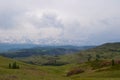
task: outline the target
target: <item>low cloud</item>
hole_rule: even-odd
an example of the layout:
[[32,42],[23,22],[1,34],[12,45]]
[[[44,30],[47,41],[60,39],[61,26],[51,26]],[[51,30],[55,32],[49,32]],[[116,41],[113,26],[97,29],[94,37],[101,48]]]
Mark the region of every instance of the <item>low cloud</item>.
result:
[[92,1],[86,0],[87,1],[77,0],[72,0],[68,5],[68,2],[64,0],[59,1],[51,0],[52,1],[46,0],[34,0],[36,1],[30,0],[10,0],[12,1],[6,0],[0,0],[0,42],[3,43],[27,43],[44,44],[48,44],[75,45],[87,45],[102,44],[100,43],[119,41],[120,31],[119,33],[120,27],[120,12],[118,8],[120,7],[118,4],[120,2],[117,0],[108,0],[104,1],[104,0],[97,1],[91,0]]

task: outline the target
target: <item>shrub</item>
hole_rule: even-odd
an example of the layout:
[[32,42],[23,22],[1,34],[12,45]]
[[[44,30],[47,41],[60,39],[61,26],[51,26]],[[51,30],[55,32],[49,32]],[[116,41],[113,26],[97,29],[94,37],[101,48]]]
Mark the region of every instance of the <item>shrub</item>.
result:
[[9,63],[9,69],[19,69],[20,68],[18,64],[15,62],[14,63],[10,64],[12,63]]
[[77,74],[82,73],[85,71],[79,68],[75,68],[77,69],[74,69],[68,72],[66,76],[69,76]]

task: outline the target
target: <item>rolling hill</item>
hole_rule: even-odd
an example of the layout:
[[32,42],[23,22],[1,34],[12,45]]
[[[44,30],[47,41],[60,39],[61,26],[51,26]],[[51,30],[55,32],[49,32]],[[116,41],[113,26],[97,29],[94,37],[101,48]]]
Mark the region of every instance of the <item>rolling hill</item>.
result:
[[118,42],[115,43],[107,43],[96,47],[91,49],[81,51],[81,52],[77,54],[80,56],[82,57],[80,58],[87,58],[87,60],[90,56],[92,61],[93,60],[96,59],[97,56],[99,59],[119,59],[120,57],[120,43]]
[[[60,66],[39,66],[28,64],[18,61],[15,60],[2,57],[0,57],[0,80],[119,80],[120,78],[120,65],[118,64],[113,66],[109,65],[110,66],[99,67],[95,65],[99,63],[100,62],[102,61],[97,62],[95,61],[94,61],[81,64],[74,64],[74,63],[72,64]],[[15,62],[20,65],[20,69],[9,69],[8,66],[9,63],[13,63],[11,62]],[[76,73],[76,70],[80,70],[80,69],[84,70],[84,72],[76,74],[74,74],[70,76],[65,76],[69,73],[67,72],[71,72],[71,70],[74,72],[73,70],[75,70]],[[94,68],[96,69],[93,69]]]
[[[0,55],[0,80],[120,80],[120,62],[119,57],[120,43],[108,43],[101,45],[91,49],[81,51],[75,54],[67,54],[55,56],[51,55],[35,56],[30,56],[26,58],[21,59],[21,61],[17,61],[20,59],[15,60],[9,58],[1,57]],[[9,63],[12,63],[15,62],[20,66],[20,69],[9,69]],[[35,62],[40,62],[38,61],[44,62],[44,61],[50,64],[50,65],[39,65],[39,63],[37,63],[37,65],[32,65],[32,64],[36,64]],[[33,63],[31,64],[23,63],[26,62],[23,60],[27,60],[30,61],[30,58]],[[66,64],[59,65],[61,62]],[[51,61],[55,62],[51,65]],[[88,62],[88,58],[90,57],[91,55],[91,57]],[[49,61],[46,61],[47,60]]]
[[[94,46],[83,47],[67,46],[59,46],[55,47],[57,46],[52,47],[54,46],[42,47],[38,47],[27,49],[18,50],[13,52],[9,52],[5,54],[0,54],[3,56],[12,58],[28,63],[40,65],[44,65],[48,64],[53,65],[61,65],[75,63],[81,63],[86,62],[90,60],[91,61],[93,61],[97,59],[103,60],[106,59],[119,59],[120,57],[120,43],[118,42],[114,43],[108,43],[95,47],[96,46],[92,47]],[[70,54],[70,53],[74,53],[75,54]]]

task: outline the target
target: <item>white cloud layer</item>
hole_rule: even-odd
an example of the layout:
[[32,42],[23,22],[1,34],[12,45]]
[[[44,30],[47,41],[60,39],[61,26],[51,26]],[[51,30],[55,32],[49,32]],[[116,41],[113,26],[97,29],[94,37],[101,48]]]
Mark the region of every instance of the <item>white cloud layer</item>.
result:
[[99,44],[107,42],[111,42],[120,41],[120,37],[119,39],[120,34],[119,29],[120,31],[120,9],[119,11],[120,4],[120,0],[70,0],[68,3],[68,0],[0,0],[0,42],[3,43],[26,43],[45,44],[74,45],[92,45]]

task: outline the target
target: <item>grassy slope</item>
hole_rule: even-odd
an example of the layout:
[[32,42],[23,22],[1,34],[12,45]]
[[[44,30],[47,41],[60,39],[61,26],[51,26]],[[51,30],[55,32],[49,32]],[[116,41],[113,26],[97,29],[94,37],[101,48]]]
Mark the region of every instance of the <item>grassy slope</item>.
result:
[[8,69],[8,64],[12,62],[14,62],[14,60],[9,59],[1,57],[0,58],[0,80],[43,80],[43,78],[47,78],[44,80],[48,79],[46,80],[53,80],[53,78],[58,78],[58,80],[60,80],[63,78],[60,76],[56,76],[58,75],[54,73],[59,72],[56,68],[48,67],[42,67],[26,64],[21,62],[17,62],[20,66],[22,68],[18,69]]
[[120,57],[120,43],[107,43],[105,44],[104,44],[95,48],[87,50],[80,52],[80,54],[84,55],[82,56],[89,54],[93,55],[92,56],[92,58],[95,58],[96,54],[101,55],[99,56],[103,59],[114,59],[112,58],[117,59],[119,59]]
[[[120,66],[117,66],[110,68],[107,69],[102,71],[103,70],[99,71],[89,71],[90,66],[89,65],[88,63],[82,64],[71,64],[63,66],[37,66],[26,64],[21,62],[17,62],[20,66],[22,68],[18,69],[8,69],[8,64],[12,62],[14,62],[14,60],[9,59],[2,57],[0,57],[0,80],[119,80],[120,78],[120,70],[119,68]],[[77,75],[74,75],[70,77],[65,77],[66,72],[67,72],[72,68],[74,68],[78,66],[82,68],[89,69],[85,71],[87,72],[85,72]]]
[[[20,66],[22,68],[18,69],[8,69],[8,64],[12,62],[14,62],[14,60],[2,57],[0,57],[0,80],[120,80],[120,65],[116,65],[113,67],[110,66],[94,70],[91,70],[90,62],[88,63],[81,64],[77,64],[78,62],[82,60],[85,61],[85,58],[87,61],[87,58],[86,58],[88,54],[91,54],[93,59],[95,59],[95,55],[97,54],[101,54],[99,55],[102,56],[102,59],[109,59],[114,58],[116,59],[120,57],[119,52],[120,54],[120,43],[117,43],[113,44],[105,44],[96,48],[85,51],[83,51],[78,54],[74,55],[70,55],[60,56],[61,57],[60,59],[61,61],[73,63],[74,64],[70,64],[62,66],[39,66],[31,65],[21,62],[17,62]],[[77,67],[84,68],[85,72],[80,74],[71,76],[69,77],[65,77],[66,73],[72,69]],[[75,62],[78,61],[77,63]]]

